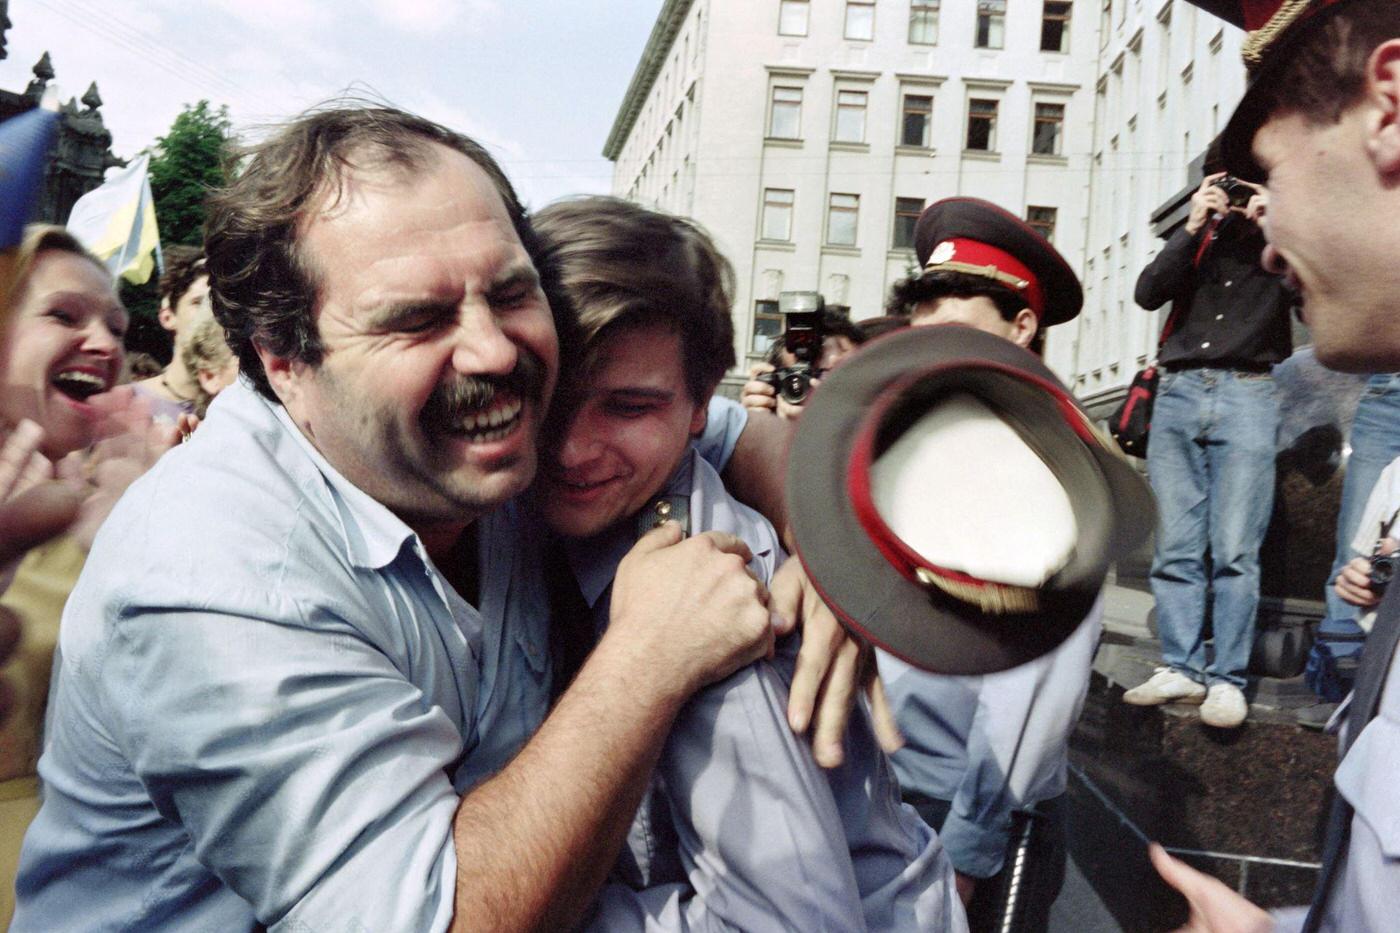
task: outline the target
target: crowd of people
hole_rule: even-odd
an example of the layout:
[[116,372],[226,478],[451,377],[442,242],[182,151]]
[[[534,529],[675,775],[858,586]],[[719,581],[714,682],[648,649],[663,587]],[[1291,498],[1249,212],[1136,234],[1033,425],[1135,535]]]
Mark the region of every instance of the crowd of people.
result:
[[[715,393],[734,361],[733,270],[707,234],[691,222],[614,198],[570,198],[529,216],[497,163],[476,141],[404,111],[358,105],[313,110],[252,148],[231,185],[211,194],[204,248],[168,251],[158,313],[174,344],[170,364],[135,377],[122,349],[128,318],[107,268],[61,227],[30,227],[0,293],[0,658],[0,913],[18,929],[1045,929],[1064,876],[1066,748],[1085,697],[1103,610],[1088,594],[1062,639],[1030,663],[974,676],[931,673],[848,632],[798,559],[783,485],[785,449],[807,410],[769,375],[802,362],[781,338],[733,403]],[[1124,701],[1198,703],[1207,725],[1240,725],[1278,420],[1269,369],[1289,352],[1288,313],[1298,293],[1321,362],[1357,372],[1400,369],[1400,331],[1390,307],[1400,143],[1400,15],[1384,0],[1336,0],[1241,11],[1274,20],[1254,47],[1257,75],[1192,199],[1188,218],[1137,283],[1143,307],[1174,303],[1147,469],[1160,507],[1151,585],[1161,618],[1164,666]],[[1390,780],[1400,729],[1390,663],[1400,631],[1400,596],[1380,594],[1371,557],[1392,553],[1400,485],[1394,466],[1350,476],[1333,591],[1369,634],[1346,721],[1321,881],[1311,910],[1270,914],[1154,847],[1161,877],[1187,897],[1195,930],[1384,930],[1400,896]],[[810,359],[812,399],[844,367],[925,328],[960,324],[1035,368],[1046,330],[1079,314],[1083,292],[1065,259],[1025,223],[989,202],[955,197],[926,208],[914,231],[919,270],[894,286],[885,316],[859,323],[827,313]],[[973,603],[980,580],[963,568],[941,597]],[[972,567],[995,562],[999,541],[965,541]],[[1039,582],[1009,588],[1034,605]]]

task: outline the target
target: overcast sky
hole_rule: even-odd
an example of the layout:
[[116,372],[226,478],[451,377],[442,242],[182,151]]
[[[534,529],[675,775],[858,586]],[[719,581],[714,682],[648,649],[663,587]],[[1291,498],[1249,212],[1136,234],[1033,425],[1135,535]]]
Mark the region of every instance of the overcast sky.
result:
[[267,124],[349,89],[373,94],[470,134],[490,147],[532,208],[569,193],[609,191],[612,165],[600,155],[603,144],[661,4],[661,0],[10,0],[9,58],[0,62],[0,88],[22,92],[41,53],[49,50],[64,99],[82,96],[90,81],[97,80],[116,155],[129,158],[163,134],[184,105],[203,99],[228,106],[236,128]]

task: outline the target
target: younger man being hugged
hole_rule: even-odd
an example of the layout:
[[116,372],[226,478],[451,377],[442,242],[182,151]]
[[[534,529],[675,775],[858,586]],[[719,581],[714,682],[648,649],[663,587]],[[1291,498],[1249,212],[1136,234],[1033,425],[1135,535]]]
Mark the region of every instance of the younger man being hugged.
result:
[[[676,721],[617,868],[592,920],[597,929],[694,929],[716,921],[743,930],[962,930],[966,920],[953,892],[952,869],[935,835],[899,800],[898,785],[863,713],[854,718],[842,767],[824,773],[786,724],[784,712],[798,644],[790,638],[772,661],[753,664],[697,695]],[[654,535],[735,536],[748,545],[750,572],[766,584],[785,556],[771,524],[727,495],[718,475],[689,445],[705,424],[707,402],[733,360],[732,270],[703,231],[684,221],[611,198],[591,198],[554,205],[535,217],[545,275],[564,319],[574,322],[576,355],[565,375],[536,495],[544,519],[565,539],[561,553],[575,581],[556,581],[557,615],[576,618],[575,645],[561,647],[555,658],[578,655],[607,623],[610,585],[619,563],[645,529],[660,519],[672,527]]]

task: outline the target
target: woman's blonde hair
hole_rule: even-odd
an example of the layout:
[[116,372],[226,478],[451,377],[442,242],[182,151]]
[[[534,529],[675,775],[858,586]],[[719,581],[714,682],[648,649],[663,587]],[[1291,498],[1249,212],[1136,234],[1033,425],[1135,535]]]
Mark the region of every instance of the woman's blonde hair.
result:
[[25,227],[24,235],[16,253],[14,272],[15,287],[26,278],[40,252],[47,250],[71,253],[87,259],[105,271],[107,266],[64,227],[48,224],[32,224]]
[[65,252],[85,258],[107,273],[106,265],[64,227],[48,224],[31,224],[26,227],[20,245],[9,258],[8,276],[0,274],[0,332],[18,296],[40,253],[46,251]]
[[225,333],[206,302],[198,311],[188,338],[179,352],[187,372],[196,379],[195,414],[202,419],[213,397],[198,381],[198,373],[208,371],[215,372],[223,370],[235,357],[226,339]]

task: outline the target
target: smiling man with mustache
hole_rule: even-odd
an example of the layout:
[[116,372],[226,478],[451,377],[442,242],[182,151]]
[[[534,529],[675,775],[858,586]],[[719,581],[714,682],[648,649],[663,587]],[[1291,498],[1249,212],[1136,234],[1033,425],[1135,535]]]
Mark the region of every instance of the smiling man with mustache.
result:
[[231,187],[213,198],[206,245],[215,312],[241,365],[241,382],[220,394],[198,435],[167,457],[122,500],[101,533],[65,614],[49,744],[40,765],[46,801],[24,845],[14,929],[429,930],[568,929],[591,901],[621,843],[673,718],[692,693],[772,650],[768,591],[744,572],[749,549],[733,535],[648,535],[622,563],[613,592],[612,626],[551,710],[550,628],[537,534],[513,500],[535,477],[537,437],[558,369],[558,334],[532,259],[537,246],[523,208],[496,163],[473,141],[402,111],[360,107],[312,112],[261,144]]

